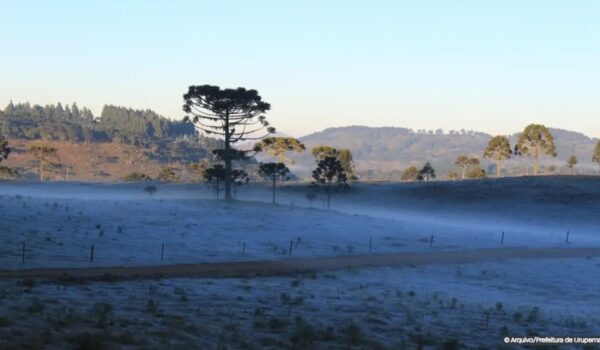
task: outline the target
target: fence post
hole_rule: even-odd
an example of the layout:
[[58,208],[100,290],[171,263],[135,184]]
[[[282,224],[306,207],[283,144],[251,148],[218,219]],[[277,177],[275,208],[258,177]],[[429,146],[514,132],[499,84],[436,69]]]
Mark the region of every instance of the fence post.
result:
[[293,241],[294,240],[290,240],[289,253],[290,257],[292,255]]
[[501,242],[502,245],[504,241],[504,239],[505,233],[506,232],[502,231]]
[[432,247],[434,239],[434,235],[431,235],[430,240],[430,247]]
[[242,247],[242,257],[246,256],[245,255],[245,252],[246,244],[244,240]]
[[92,244],[91,247],[90,258],[90,262],[93,262],[94,258],[94,244]]
[[568,229],[566,236],[566,242],[568,245],[569,241],[570,229],[569,231]]
[[161,262],[164,258],[164,252],[165,244],[163,241],[161,248]]
[[26,245],[24,241],[22,244],[22,262],[24,265],[25,261],[25,249]]
[[372,251],[372,237],[370,237],[369,242],[369,253],[373,252]]

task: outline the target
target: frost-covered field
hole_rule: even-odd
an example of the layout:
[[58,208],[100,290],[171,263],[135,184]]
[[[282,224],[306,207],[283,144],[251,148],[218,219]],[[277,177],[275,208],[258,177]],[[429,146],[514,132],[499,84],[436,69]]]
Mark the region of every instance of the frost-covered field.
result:
[[[280,348],[416,348],[420,344],[436,348],[456,348],[456,344],[469,348],[498,348],[503,335],[597,335],[600,329],[599,304],[600,257],[551,260],[517,259],[476,263],[344,270],[277,277],[214,279],[190,278],[93,282],[78,281],[0,280],[0,348],[149,348],[153,349]],[[55,184],[16,183],[0,185],[0,269],[105,266],[288,259],[291,240],[293,257],[387,253],[508,247],[565,247],[566,230],[571,230],[569,247],[600,247],[599,223],[600,187],[596,178],[510,179],[506,181],[394,185],[358,185],[350,192],[334,196],[332,212],[309,208],[301,186],[282,187],[279,206],[268,204],[270,192],[259,185],[240,189],[240,202],[228,204],[210,199],[211,191],[200,185],[157,185],[159,191],[151,198],[142,190],[145,184]],[[90,262],[90,245],[94,244],[94,263]],[[502,230],[506,232],[503,246],[500,242]],[[25,263],[20,262],[25,242]],[[164,261],[160,256],[164,242]]]
[[[288,258],[291,240],[293,257],[301,257],[389,252],[496,247],[500,247],[501,234],[505,231],[504,246],[535,247],[565,246],[566,232],[570,229],[570,246],[600,245],[600,235],[595,235],[598,221],[593,203],[577,211],[578,215],[587,215],[586,221],[573,220],[573,224],[557,223],[540,228],[531,224],[531,220],[549,221],[568,218],[568,212],[564,216],[545,212],[554,203],[541,201],[531,206],[528,220],[518,220],[522,215],[521,211],[495,218],[485,218],[473,208],[460,211],[449,205],[448,213],[440,213],[439,207],[408,209],[390,204],[386,209],[377,210],[379,205],[361,202],[360,195],[369,200],[368,189],[362,188],[334,198],[333,212],[307,208],[308,202],[297,196],[298,188],[282,190],[282,206],[256,201],[269,190],[258,187],[239,192],[244,201],[231,204],[209,199],[211,192],[201,185],[158,185],[158,192],[151,198],[143,190],[144,184],[106,185],[74,184],[15,184],[0,185],[2,201],[0,215],[0,267],[6,268],[65,267],[163,264]],[[390,196],[385,197],[377,186],[372,191],[379,191],[382,204],[390,201]],[[498,211],[506,211],[506,202],[498,203]],[[522,199],[516,197],[514,207],[522,207]],[[91,245],[94,245],[94,262],[90,263]],[[22,262],[23,244],[25,242],[25,263]],[[404,202],[414,202],[410,197],[405,197]],[[432,248],[429,241],[432,234],[434,239]],[[458,200],[457,208],[465,204]],[[403,202],[400,195],[395,201]]]
[[0,281],[0,337],[4,348],[28,348],[43,344],[50,349],[79,348],[210,349],[227,348],[232,349],[295,348],[310,349],[333,348],[412,349],[421,344],[436,348],[455,349],[457,341],[464,348],[498,348],[504,335],[595,335],[600,328],[600,306],[597,302],[600,258],[539,261],[525,260],[465,265],[436,265],[397,269],[385,268],[352,270],[274,278],[234,279],[173,279],[73,284],[39,284],[32,281]]

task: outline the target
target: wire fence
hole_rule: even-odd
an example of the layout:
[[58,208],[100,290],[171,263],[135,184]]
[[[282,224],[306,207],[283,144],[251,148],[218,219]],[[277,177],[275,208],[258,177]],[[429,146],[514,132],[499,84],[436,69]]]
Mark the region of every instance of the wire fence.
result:
[[264,240],[258,239],[220,241],[199,245],[179,240],[140,239],[135,245],[116,241],[76,242],[68,247],[41,240],[22,241],[18,248],[14,247],[0,255],[1,269],[86,266],[149,265],[163,264],[271,260],[293,257],[304,257],[376,254],[382,254],[436,250],[459,250],[467,248],[531,247],[565,246],[572,243],[572,233],[569,229],[562,237],[555,235],[527,242],[520,236],[516,241],[511,241],[511,237],[517,236],[502,230],[495,235],[473,238],[469,242],[447,234],[414,235],[385,236],[363,235],[361,239],[329,240],[308,239],[304,237],[270,239]]

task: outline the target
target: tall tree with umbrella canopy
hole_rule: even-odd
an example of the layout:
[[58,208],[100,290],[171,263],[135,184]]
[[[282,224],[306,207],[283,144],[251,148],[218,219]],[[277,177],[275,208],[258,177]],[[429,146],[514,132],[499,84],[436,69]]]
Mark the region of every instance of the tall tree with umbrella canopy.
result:
[[239,142],[262,139],[275,132],[274,128],[269,125],[264,114],[270,109],[270,104],[264,102],[256,90],[243,88],[231,89],[222,89],[218,86],[206,85],[190,86],[187,93],[183,95],[184,102],[183,109],[187,114],[184,120],[193,122],[196,128],[208,134],[222,137],[224,141],[224,148],[218,151],[225,165],[225,200],[232,200],[232,162],[240,157],[239,150],[234,149],[233,145]]

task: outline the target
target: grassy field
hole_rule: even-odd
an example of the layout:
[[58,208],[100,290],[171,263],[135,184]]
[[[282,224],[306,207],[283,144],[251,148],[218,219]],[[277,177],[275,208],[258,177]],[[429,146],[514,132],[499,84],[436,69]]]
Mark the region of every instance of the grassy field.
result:
[[[600,275],[600,258],[590,256],[574,258],[508,258],[467,263],[463,261],[409,264],[400,267],[354,268],[267,277],[209,278],[129,278],[122,280],[106,274],[98,280],[75,279],[5,278],[0,280],[0,348],[93,349],[238,349],[328,349],[499,348],[505,335],[593,335],[600,325],[596,283]],[[459,255],[470,249],[555,249],[600,247],[597,233],[600,181],[592,177],[542,177],[420,184],[360,184],[334,197],[332,211],[321,210],[319,199],[312,210],[300,184],[281,188],[278,205],[269,204],[269,189],[256,184],[239,190],[240,202],[232,204],[211,200],[211,190],[204,186],[180,184],[158,184],[158,192],[151,197],[143,191],[144,184],[44,183],[15,182],[2,184],[0,265],[3,269],[154,265],[213,262],[284,261],[297,258],[445,252]],[[21,263],[22,243],[26,242],[26,263]],[[93,263],[88,259],[92,243],[96,253]],[[571,229],[570,243],[565,242],[567,227]],[[161,260],[161,243],[167,244]],[[507,237],[500,243],[502,229]]]

